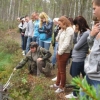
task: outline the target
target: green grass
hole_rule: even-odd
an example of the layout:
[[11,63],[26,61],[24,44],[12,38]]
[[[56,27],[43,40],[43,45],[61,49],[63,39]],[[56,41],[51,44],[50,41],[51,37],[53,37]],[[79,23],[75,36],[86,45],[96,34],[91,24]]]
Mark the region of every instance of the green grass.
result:
[[5,66],[9,64],[10,62],[11,64],[11,59],[12,55],[10,54],[8,54],[4,52],[0,52],[0,71],[4,71],[5,70]]

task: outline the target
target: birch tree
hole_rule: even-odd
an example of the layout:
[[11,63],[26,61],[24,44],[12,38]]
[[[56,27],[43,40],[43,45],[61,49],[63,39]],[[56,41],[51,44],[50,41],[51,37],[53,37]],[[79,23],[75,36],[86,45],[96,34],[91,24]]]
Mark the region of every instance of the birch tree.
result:
[[16,18],[19,17],[25,16],[27,13],[27,15],[31,15],[32,12],[39,12],[39,13],[43,11],[47,13],[52,19],[55,17],[59,17],[63,15],[67,15],[65,16],[74,18],[79,15],[81,15],[85,17],[89,24],[91,22],[92,18],[92,9],[91,5],[92,7],[91,1],[93,0],[0,0],[0,21],[4,23],[7,21],[7,22],[11,22],[16,21]]
[[12,0],[10,0],[10,4],[9,11],[8,19],[10,20],[10,19],[11,15],[10,17],[12,5]]

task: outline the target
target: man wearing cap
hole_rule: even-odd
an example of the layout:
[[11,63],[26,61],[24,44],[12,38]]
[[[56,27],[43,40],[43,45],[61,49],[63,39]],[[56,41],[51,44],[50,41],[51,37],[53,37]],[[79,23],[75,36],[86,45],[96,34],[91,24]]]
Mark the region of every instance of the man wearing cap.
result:
[[18,69],[22,68],[28,61],[29,67],[29,73],[32,74],[38,73],[37,74],[38,77],[41,73],[44,73],[45,74],[44,68],[45,70],[46,61],[49,61],[50,56],[51,58],[51,53],[47,50],[41,47],[40,48],[36,42],[31,42],[30,45],[30,49],[28,53],[26,54],[25,58],[21,61],[20,62],[14,69],[14,72],[17,68]]

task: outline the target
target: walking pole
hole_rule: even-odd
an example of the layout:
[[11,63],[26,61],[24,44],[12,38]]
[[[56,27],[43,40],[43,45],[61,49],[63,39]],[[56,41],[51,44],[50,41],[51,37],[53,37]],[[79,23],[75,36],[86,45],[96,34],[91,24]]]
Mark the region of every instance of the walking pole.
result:
[[9,86],[11,77],[13,76],[14,71],[13,71],[10,76],[7,82],[3,87],[3,91]]

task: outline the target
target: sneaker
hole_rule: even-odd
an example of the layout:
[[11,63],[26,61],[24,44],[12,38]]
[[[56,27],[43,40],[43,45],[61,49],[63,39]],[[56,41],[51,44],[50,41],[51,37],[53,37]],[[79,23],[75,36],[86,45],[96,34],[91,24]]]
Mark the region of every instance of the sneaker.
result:
[[23,53],[25,53],[24,49],[22,52]]
[[57,79],[57,77],[56,77],[52,79],[52,81],[56,81]]
[[58,88],[60,87],[55,84],[52,85],[50,85],[50,88]]
[[54,92],[56,93],[60,93],[64,91],[64,89],[59,88]]
[[69,98],[77,98],[77,96],[74,96],[73,93],[67,95],[64,97]]
[[25,51],[22,51],[22,55],[24,56],[25,55]]
[[24,53],[21,55],[25,56],[25,53]]

